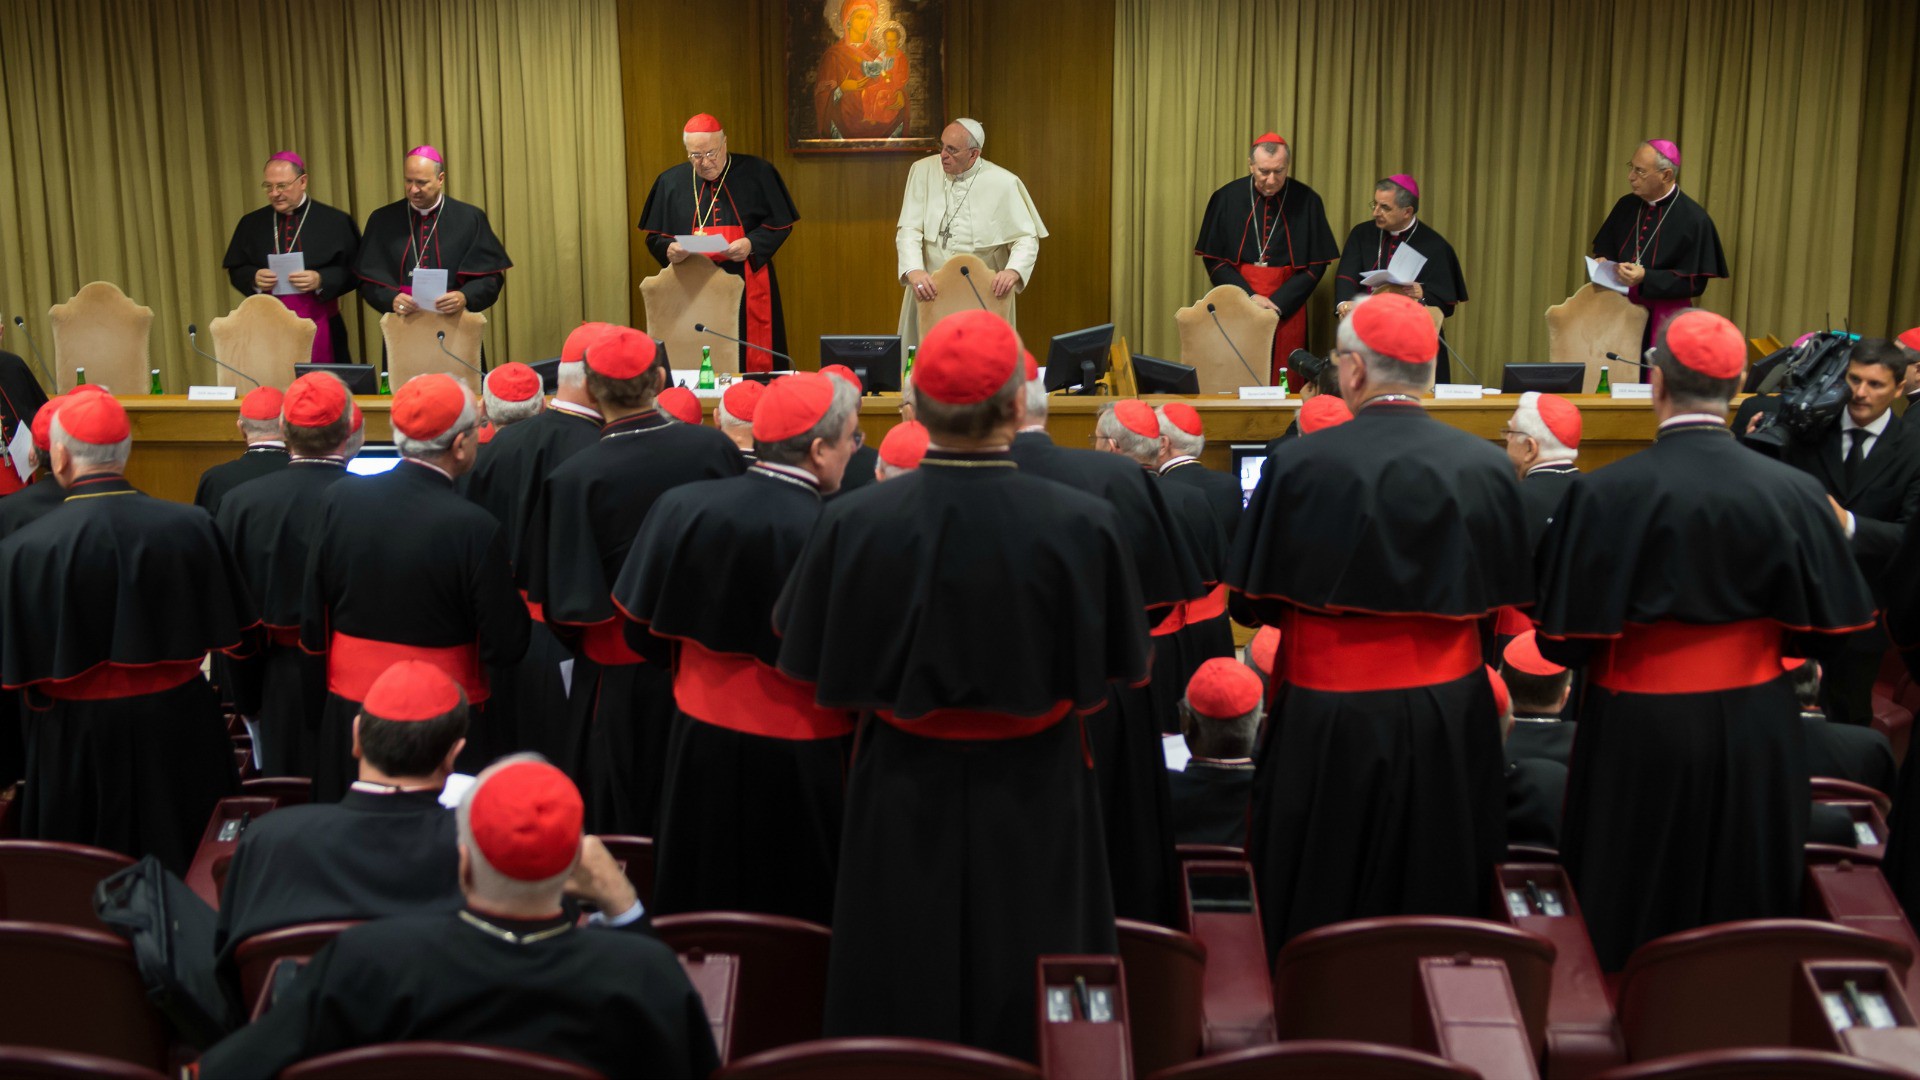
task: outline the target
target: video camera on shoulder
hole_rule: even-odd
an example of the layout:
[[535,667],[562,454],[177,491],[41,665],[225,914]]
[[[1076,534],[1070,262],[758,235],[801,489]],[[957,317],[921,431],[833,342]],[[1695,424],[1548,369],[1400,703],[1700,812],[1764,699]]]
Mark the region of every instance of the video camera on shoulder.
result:
[[1753,428],[1742,436],[1748,444],[1775,455],[1792,441],[1816,441],[1835,424],[1852,396],[1845,377],[1856,336],[1838,331],[1818,332],[1799,344],[1779,350],[1753,365],[1744,389],[1756,396],[1741,408],[1734,425],[1740,431],[1757,410],[1761,416]]

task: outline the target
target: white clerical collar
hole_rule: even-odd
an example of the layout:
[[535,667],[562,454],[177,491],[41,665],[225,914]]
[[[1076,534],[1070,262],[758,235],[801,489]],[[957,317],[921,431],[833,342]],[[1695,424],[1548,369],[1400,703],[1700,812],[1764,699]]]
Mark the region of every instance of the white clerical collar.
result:
[[282,214],[281,216],[291,217],[292,216],[306,206],[309,200],[310,196],[303,196],[299,203]]
[[604,423],[604,417],[598,412],[590,408],[561,400],[557,398],[548,403],[550,408],[592,420],[597,424]]
[[247,447],[248,452],[267,449],[276,450],[284,450],[286,445],[284,441],[268,439],[250,443]]
[[423,210],[414,208],[409,202],[409,208],[413,210],[419,216],[424,217],[439,210],[444,202],[444,192],[432,206]]
[[350,786],[350,790],[371,795],[379,795],[414,794],[431,792],[437,794],[443,790],[444,785],[403,786],[356,780]]
[[1871,435],[1876,437],[1883,434],[1891,418],[1892,410],[1888,409],[1872,422],[1865,425],[1856,424],[1852,418],[1850,412],[1843,411],[1841,417],[1841,431],[1865,430]]
[[1539,472],[1546,471],[1565,472],[1578,470],[1573,461],[1557,460],[1555,461],[1543,462],[1529,468],[1527,474],[1529,476]]
[[1725,416],[1708,413],[1687,413],[1673,416],[1658,424],[1658,431],[1681,425],[1706,424],[1708,423],[1724,427],[1727,423]]
[[1658,198],[1648,201],[1647,205],[1652,206],[1657,206],[1670,200],[1678,190],[1677,182]]
[[1163,475],[1172,469],[1183,464],[1199,460],[1191,455],[1181,455],[1171,459],[1158,468],[1158,472]]
[[1408,224],[1402,229],[1388,234],[1395,237],[1402,237],[1417,225],[1417,216],[1409,220]]

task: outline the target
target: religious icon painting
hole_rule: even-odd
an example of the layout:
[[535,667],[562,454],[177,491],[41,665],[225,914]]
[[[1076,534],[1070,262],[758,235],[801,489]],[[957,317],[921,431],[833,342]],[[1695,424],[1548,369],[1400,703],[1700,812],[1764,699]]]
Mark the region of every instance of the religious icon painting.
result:
[[940,130],[945,123],[944,88],[945,0],[785,0],[788,147],[797,152],[933,152],[938,150]]

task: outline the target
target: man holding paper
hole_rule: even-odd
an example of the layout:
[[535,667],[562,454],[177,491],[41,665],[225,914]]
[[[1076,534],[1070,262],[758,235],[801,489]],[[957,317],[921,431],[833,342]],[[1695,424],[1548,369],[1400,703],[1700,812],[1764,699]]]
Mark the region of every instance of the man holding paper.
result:
[[733,335],[754,345],[741,356],[743,371],[764,372],[777,368],[772,352],[787,352],[783,313],[772,259],[800,216],[775,166],[760,157],[729,154],[726,133],[717,118],[703,113],[690,118],[682,129],[687,161],[667,169],[656,178],[638,223],[650,252],[663,268],[696,255],[712,259],[723,271],[743,277],[744,285],[741,316]]
[[362,299],[376,311],[406,315],[423,308],[448,315],[485,310],[496,302],[504,283],[504,272],[513,265],[482,210],[444,195],[446,177],[443,154],[428,144],[409,150],[404,160],[405,198],[375,210],[369,217],[355,270]]
[[[1370,219],[1355,226],[1344,243],[1335,288],[1336,318],[1344,318],[1360,296],[1384,292],[1398,293],[1426,306],[1438,307],[1446,318],[1451,316],[1456,305],[1468,299],[1463,273],[1451,245],[1435,230],[1417,218],[1421,193],[1416,180],[1408,174],[1395,174],[1375,182]],[[1450,382],[1450,367],[1444,350],[1437,359],[1437,382]]]
[[311,362],[352,362],[338,300],[355,287],[354,264],[360,247],[360,235],[352,218],[342,211],[309,198],[307,168],[301,155],[290,150],[274,153],[264,166],[261,187],[268,204],[243,216],[237,224],[222,264],[233,286],[244,295],[272,294],[297,315],[316,323]]
[[1702,206],[1677,188],[1680,153],[1673,141],[1652,138],[1640,145],[1628,166],[1629,194],[1619,198],[1593,240],[1588,274],[1594,282],[1621,292],[1650,313],[1642,346],[1650,346],[1669,319],[1691,307],[1694,299],[1702,294],[1709,279],[1729,276],[1715,224]]

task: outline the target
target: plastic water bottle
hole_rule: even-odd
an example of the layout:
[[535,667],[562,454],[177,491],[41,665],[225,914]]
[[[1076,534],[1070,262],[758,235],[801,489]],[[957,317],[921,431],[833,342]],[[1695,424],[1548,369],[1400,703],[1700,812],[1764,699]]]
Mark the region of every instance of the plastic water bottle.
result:
[[711,359],[711,346],[702,346],[702,356],[697,379],[697,389],[708,390],[715,388],[715,377]]

